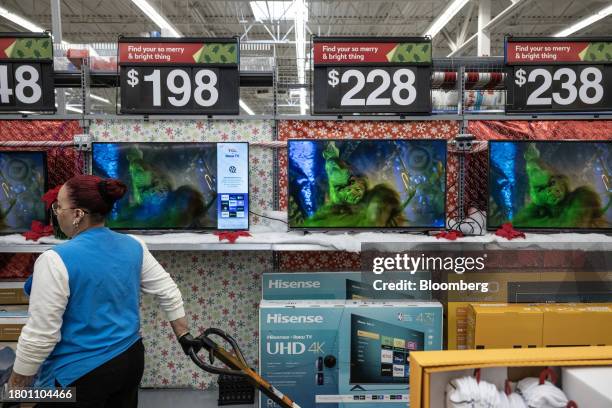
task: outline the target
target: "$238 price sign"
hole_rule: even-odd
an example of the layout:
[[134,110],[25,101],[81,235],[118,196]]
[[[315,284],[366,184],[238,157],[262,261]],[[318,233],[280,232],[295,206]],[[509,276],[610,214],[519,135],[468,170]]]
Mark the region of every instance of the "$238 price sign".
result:
[[314,104],[316,113],[370,112],[375,113],[427,113],[431,112],[430,83],[431,67],[404,66],[402,67],[329,67],[315,69],[314,77],[315,97]]
[[122,66],[120,76],[122,105],[120,110],[124,113],[168,113],[219,114],[232,113],[236,110],[239,88],[239,75],[237,70],[217,68],[184,67],[180,68],[168,67]]
[[548,112],[597,111],[612,110],[612,65],[568,65],[566,66],[513,66],[508,73],[507,81],[508,97],[506,112]]

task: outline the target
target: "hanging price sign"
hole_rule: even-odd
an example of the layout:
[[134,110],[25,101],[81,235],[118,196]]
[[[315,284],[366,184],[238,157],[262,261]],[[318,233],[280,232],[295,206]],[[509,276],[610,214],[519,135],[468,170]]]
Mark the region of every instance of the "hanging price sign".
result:
[[364,113],[431,114],[431,40],[423,38],[341,38],[313,37],[314,72],[313,77],[313,114]]
[[53,44],[49,33],[34,34],[30,33],[25,34],[19,33],[0,33],[0,111],[18,111],[22,110],[55,112],[53,57]]
[[237,39],[165,38],[120,38],[118,50],[120,77],[121,113],[142,114],[239,114],[239,44]]
[[506,65],[507,113],[587,112],[612,111],[612,39],[570,39],[564,38],[530,39],[507,37],[505,59]]

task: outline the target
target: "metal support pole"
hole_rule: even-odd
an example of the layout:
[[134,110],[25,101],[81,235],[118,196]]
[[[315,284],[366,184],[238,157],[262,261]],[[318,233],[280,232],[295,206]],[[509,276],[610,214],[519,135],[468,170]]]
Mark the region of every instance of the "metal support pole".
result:
[[491,52],[490,32],[484,28],[491,20],[491,0],[480,0],[479,4],[478,13],[478,47],[477,45],[478,56],[490,56]]
[[[50,0],[51,6],[51,12],[52,28],[54,51],[60,50],[62,42],[61,11],[61,0]],[[56,88],[55,93],[56,91],[57,114],[66,114],[66,97],[65,90],[60,88]]]

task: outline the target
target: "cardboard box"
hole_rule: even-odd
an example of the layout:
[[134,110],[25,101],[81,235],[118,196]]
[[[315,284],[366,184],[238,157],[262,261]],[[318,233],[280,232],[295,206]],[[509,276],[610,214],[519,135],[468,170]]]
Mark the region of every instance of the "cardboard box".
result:
[[[408,401],[409,377],[409,355],[416,350],[440,350],[442,346],[442,305],[437,302],[369,301],[326,300],[312,301],[278,301],[263,300],[260,305],[260,372],[271,384],[290,397],[303,408],[335,408],[355,403],[361,408],[376,408],[382,403],[404,408]],[[260,407],[273,406],[263,394],[260,398]]]
[[585,304],[562,304],[540,305],[543,314],[542,345],[546,347],[571,346],[585,346],[612,345],[612,303],[589,303]]
[[0,284],[0,305],[27,305],[29,302],[29,298],[25,293],[23,288],[25,283],[22,281],[2,281]]
[[568,398],[577,403],[578,407],[599,408],[608,408],[612,407],[612,388],[610,385],[612,382],[612,367],[571,367],[562,369],[563,390]]
[[472,349],[499,348],[527,348],[542,347],[543,311],[537,306],[514,304],[516,305],[489,303],[491,304],[471,304],[468,309],[467,326],[467,348]]
[[449,380],[467,375],[473,375],[475,369],[479,368],[483,369],[484,379],[492,382],[499,386],[495,380],[489,379],[488,375],[498,378],[508,378],[508,367],[561,367],[584,366],[612,366],[612,346],[601,347],[569,347],[551,348],[517,349],[475,350],[415,352],[410,354],[410,408],[439,408],[444,406],[445,387]]
[[4,306],[2,311],[0,311],[0,342],[8,342],[17,341],[21,332],[21,330],[26,323],[28,317],[27,306]]
[[[294,273],[264,273],[262,277],[262,299],[271,300],[313,300],[317,299],[336,300],[385,299],[416,300],[432,300],[431,291],[384,291],[374,290],[373,282],[363,282],[364,273],[358,272],[320,272],[310,273],[296,272]],[[388,282],[399,280],[417,282],[422,279],[430,279],[430,273],[420,272],[415,274],[405,273],[392,273],[376,276],[370,273],[368,277],[374,279],[379,279]]]

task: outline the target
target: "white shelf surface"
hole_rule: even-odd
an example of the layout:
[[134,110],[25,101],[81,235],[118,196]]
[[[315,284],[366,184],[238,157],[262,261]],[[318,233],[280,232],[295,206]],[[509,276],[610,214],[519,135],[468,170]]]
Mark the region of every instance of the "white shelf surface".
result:
[[[169,233],[154,235],[136,235],[146,242],[151,251],[227,251],[231,250],[246,251],[337,251],[360,252],[363,243],[375,243],[391,249],[395,243],[400,244],[402,249],[407,245],[431,244],[448,245],[450,249],[459,249],[467,244],[476,244],[484,246],[488,249],[521,249],[525,248],[546,249],[612,250],[612,236],[601,234],[560,233],[556,234],[527,234],[526,239],[517,239],[510,241],[490,233],[480,236],[471,236],[452,241],[422,234],[369,232],[357,233],[312,233],[277,231],[264,227],[251,230],[251,237],[241,237],[233,244],[226,241],[219,242],[219,236],[209,233]],[[20,234],[0,236],[0,253],[41,253],[64,241],[49,237],[44,237],[39,242],[27,241]]]

